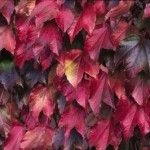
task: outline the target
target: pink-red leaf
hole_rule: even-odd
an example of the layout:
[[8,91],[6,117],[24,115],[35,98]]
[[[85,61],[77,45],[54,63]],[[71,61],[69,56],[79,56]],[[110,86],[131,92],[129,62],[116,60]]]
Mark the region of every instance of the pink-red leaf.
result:
[[20,147],[23,149],[36,149],[36,148],[40,149],[45,150],[51,146],[52,144],[53,130],[47,127],[43,127],[39,126],[37,127],[36,127],[32,130],[27,131],[24,136],[21,142]]
[[92,109],[92,110],[96,116],[98,116],[100,111],[102,101],[108,105],[112,107],[114,107],[113,100],[113,96],[112,92],[108,83],[108,75],[105,73],[101,71],[98,76],[98,79],[97,80],[93,79],[91,80],[90,89],[90,95],[89,102]]
[[64,68],[65,74],[69,82],[75,87],[77,87],[77,86],[81,81],[83,77],[83,74],[84,72],[95,78],[96,78],[98,73],[99,73],[99,68],[98,64],[93,62],[88,56],[84,55],[85,54],[81,51],[77,49],[73,49],[72,51],[66,53],[65,58],[64,64]]
[[118,46],[123,39],[124,39],[129,28],[129,24],[125,22],[121,21],[117,24],[117,26],[113,31],[111,37],[112,35],[113,44],[114,42],[115,47],[119,47]]
[[38,119],[38,117],[41,111],[43,111],[43,112],[47,117],[51,117],[51,116],[53,113],[54,106],[52,98],[50,89],[47,87],[45,87],[41,85],[40,85],[34,89],[33,90],[30,95],[29,100],[30,109],[34,118],[37,119]]
[[27,60],[30,60],[34,58],[33,50],[32,47],[28,47],[26,43],[22,42],[20,42],[19,39],[16,45],[15,54],[15,61],[16,65],[20,68],[22,68],[24,64]]
[[40,26],[41,25],[45,22],[49,20],[51,20],[55,18],[58,11],[58,7],[57,3],[53,1],[45,0],[46,1],[42,1],[40,2],[36,5],[31,13],[30,18],[31,19],[34,17],[36,17],[36,26]]
[[84,47],[85,51],[87,51],[89,54],[91,58],[91,59],[96,60],[98,60],[100,51],[102,48],[107,49],[113,49],[113,45],[112,41],[110,37],[110,33],[109,32],[108,27],[100,27],[102,28],[95,29],[92,34],[87,36],[86,38]]
[[140,74],[138,75],[134,78],[126,83],[126,88],[128,92],[128,94],[131,94],[134,99],[137,103],[137,104],[141,105],[145,105],[147,103],[148,99],[150,96],[150,80],[147,75],[143,74]]
[[125,95],[125,89],[124,82],[126,78],[125,77],[125,73],[122,71],[118,70],[115,72],[110,77],[109,75],[110,86],[113,91],[115,91],[115,92],[119,99],[120,98],[122,98],[120,97]]
[[12,0],[0,0],[0,11],[2,14],[6,19],[9,25],[10,22],[11,16],[13,14],[14,8],[14,1]]
[[119,101],[118,106],[115,113],[115,119],[120,120],[124,135],[126,140],[128,140],[133,134],[134,129],[136,125],[138,125],[143,135],[147,134],[150,130],[150,120],[149,113],[146,112],[149,112],[150,103],[148,102],[146,106],[146,110],[144,107],[140,107],[135,103],[131,102],[127,97],[122,97]]
[[11,28],[9,27],[11,26],[0,26],[0,42],[1,40],[0,45],[0,51],[4,48],[13,54],[14,54],[14,50],[16,45],[16,42],[15,37]]
[[106,5],[104,1],[105,0],[99,0],[101,1],[97,0],[96,0],[94,5],[94,9],[97,15],[99,15],[103,14],[106,10]]
[[91,34],[95,26],[96,16],[95,14],[93,5],[89,3],[84,9],[81,13],[78,19],[77,20],[76,22],[75,20],[73,24],[70,28],[68,32],[68,35],[69,33],[71,44],[74,38],[79,32],[82,28],[90,34]]
[[20,125],[16,125],[18,124],[14,125],[9,134],[8,137],[5,142],[4,146],[4,150],[18,150],[20,147],[20,143],[24,133],[24,127]]
[[47,44],[43,45],[39,45],[37,44],[33,49],[33,51],[38,62],[39,60],[42,67],[42,71],[44,72],[49,66],[50,68],[51,63],[53,59],[53,55],[54,56],[52,52]]
[[43,49],[42,53],[41,51],[40,61],[42,68],[43,73],[47,68],[49,68],[52,62],[53,58],[53,52],[52,54],[50,50],[45,48],[46,49]]
[[130,0],[132,1],[129,1],[121,0],[118,5],[110,9],[110,10],[105,16],[105,18],[106,20],[110,18],[113,19],[119,19],[119,17],[126,13],[129,13],[127,12],[131,9],[130,8],[132,5],[134,1]]
[[80,106],[81,105],[86,111],[89,95],[90,95],[89,86],[89,81],[83,79],[78,85],[75,89],[67,80],[63,78],[63,79],[60,80],[59,84],[60,86],[58,90],[61,91],[62,94],[66,97],[66,101],[70,102],[75,99],[76,99],[76,100]]
[[65,129],[65,137],[68,138],[70,134],[70,131],[74,128],[76,128],[77,132],[81,134],[82,136],[83,137],[84,137],[85,131],[85,121],[84,121],[86,113],[85,112],[81,107],[72,105],[69,105],[69,106],[64,112],[61,117],[60,121],[59,122],[59,127],[64,127]]
[[120,144],[121,140],[121,127],[119,125],[115,125],[113,121],[114,120],[101,120],[93,127],[92,128],[89,135],[89,143],[90,147],[95,146],[97,150],[106,150],[108,145],[110,144],[113,145],[115,150],[118,150],[118,145]]
[[62,50],[62,37],[58,28],[56,25],[57,24],[51,23],[47,23],[42,29],[40,32],[39,39],[42,43],[44,45],[48,45],[52,52],[58,55],[60,50]]
[[66,32],[69,27],[70,27],[73,22],[74,18],[74,15],[71,10],[68,9],[64,7],[62,7],[59,11],[56,17],[56,21],[58,25],[64,33],[65,32]]
[[76,94],[76,100],[86,111],[88,99],[90,95],[89,84],[89,82],[85,80],[82,80],[82,81],[77,87],[75,91],[76,92],[75,96]]

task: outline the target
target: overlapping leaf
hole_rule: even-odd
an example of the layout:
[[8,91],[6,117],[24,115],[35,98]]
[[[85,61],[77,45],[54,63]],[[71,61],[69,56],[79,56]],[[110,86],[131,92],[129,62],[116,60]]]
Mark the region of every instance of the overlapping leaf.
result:
[[75,87],[80,83],[83,77],[83,74],[84,72],[95,78],[96,78],[98,73],[99,73],[99,68],[97,63],[95,63],[89,58],[85,55],[84,56],[83,52],[77,49],[75,49],[71,51],[67,53],[66,53],[65,57],[64,66],[65,74],[69,82]]
[[80,32],[82,28],[83,29],[89,33],[90,34],[91,34],[95,26],[96,17],[95,14],[93,5],[89,3],[84,9],[81,13],[80,15],[73,24],[70,28],[68,32],[68,35],[69,33],[71,44],[72,42],[73,41],[75,36],[79,33],[79,30]]
[[134,78],[126,83],[126,87],[128,92],[128,96],[130,92],[132,96],[136,102],[140,105],[145,105],[147,103],[148,99],[150,96],[150,81],[148,77],[146,77],[148,76],[144,74],[140,74],[138,75]]
[[142,134],[144,135],[148,133],[150,129],[150,124],[149,107],[150,103],[148,102],[146,106],[147,107],[140,107],[135,103],[131,102],[127,97],[122,97],[119,101],[119,103],[116,112],[116,119],[120,120],[124,135],[126,140],[128,140],[133,134],[134,129],[136,125],[138,125]]
[[37,4],[34,8],[32,12],[31,11],[30,19],[34,19],[32,18],[36,17],[36,26],[40,26],[41,25],[46,21],[51,20],[55,18],[58,11],[58,6],[56,2],[55,1],[51,1],[45,0],[47,1],[42,1]]
[[145,39],[143,39],[138,35],[131,35],[122,41],[120,47],[117,51],[115,57],[115,62],[117,65],[123,62],[127,73],[130,77],[135,77],[137,74],[138,73],[143,70],[147,72],[149,72],[150,64],[149,59],[150,61],[149,46],[149,40]]
[[20,148],[20,143],[24,133],[24,128],[21,124],[20,126],[17,122],[17,124],[14,124],[14,125],[10,132],[9,133],[8,137],[5,142],[4,149],[7,150],[16,150]]
[[94,126],[93,126],[91,130],[88,139],[89,137],[89,143],[90,147],[95,146],[97,150],[106,150],[109,144],[113,145],[115,150],[119,149],[118,148],[119,143],[120,145],[121,139],[121,127],[119,125],[115,125],[113,121],[114,120],[101,120]]
[[42,29],[40,32],[40,36],[39,34],[40,38],[39,39],[42,43],[42,45],[48,45],[50,49],[51,51],[52,49],[52,52],[58,55],[60,50],[62,49],[62,38],[58,28],[56,25],[57,24],[51,23],[47,23]]
[[124,82],[126,78],[125,77],[125,73],[123,71],[119,70],[118,69],[115,73],[110,76],[109,77],[110,85],[111,89],[115,91],[115,92],[119,99],[120,98],[122,98],[120,97],[126,95],[125,92],[125,83]]
[[110,18],[113,19],[119,19],[120,16],[124,14],[128,13],[128,12],[130,9],[133,3],[133,1],[131,0],[132,1],[127,1],[121,0],[117,6],[116,6],[111,9],[110,10],[106,15],[105,18],[106,20]]
[[23,149],[32,149],[39,148],[45,150],[52,145],[53,130],[47,127],[43,127],[40,126],[36,127],[32,130],[27,131],[23,137],[23,138],[21,142],[20,147]]
[[99,28],[94,30],[92,34],[91,35],[86,37],[84,48],[86,52],[87,51],[92,59],[94,60],[98,60],[100,51],[102,48],[106,49],[110,50],[108,49],[113,49],[113,45],[109,32],[108,27],[101,27]]
[[69,27],[70,27],[73,22],[74,18],[74,15],[71,10],[68,9],[64,7],[62,7],[56,17],[56,21],[58,25],[64,33],[65,32],[66,32]]
[[[146,140],[148,135],[144,137],[150,130],[150,94],[149,76],[150,72],[150,55],[149,50],[150,44],[150,33],[148,29],[149,23],[149,1],[133,0],[128,1],[122,0],[17,0],[0,0],[0,67],[0,149],[9,150],[38,149],[36,150],[59,149],[69,150],[76,149],[87,149],[106,150],[113,146],[115,150],[119,150],[126,146],[126,141],[129,140],[129,149],[131,149],[130,144],[134,146],[139,142],[141,147],[135,149],[142,149],[143,141],[143,136]],[[143,135],[137,138],[134,134],[136,132]]]
[[104,1],[105,0],[98,1],[100,0],[96,0],[94,5],[94,9],[96,13],[96,14],[100,15],[104,13],[106,10],[106,5]]
[[11,16],[13,13],[15,5],[14,7],[14,1],[12,0],[7,1],[9,0],[0,0],[0,11],[6,19],[8,23],[10,23],[11,17]]
[[120,22],[116,25],[118,26],[113,30],[112,35],[112,39],[115,46],[116,48],[120,43],[123,39],[124,39],[129,27],[129,24],[125,22]]
[[59,90],[61,91],[64,96],[65,96],[67,101],[70,102],[75,99],[76,99],[76,100],[80,106],[81,105],[85,110],[87,107],[88,99],[90,95],[89,92],[90,92],[89,87],[89,83],[90,85],[89,81],[85,80],[82,80],[81,83],[80,82],[76,88],[74,88],[66,79],[62,79],[59,84],[61,85]]
[[90,95],[89,102],[92,109],[95,115],[98,116],[99,114],[102,102],[102,101],[108,105],[112,107],[114,107],[113,100],[113,94],[109,86],[108,81],[108,77],[106,73],[101,71],[98,76],[98,78],[96,81],[95,79],[91,80],[90,91]]
[[64,112],[61,117],[61,118],[59,122],[59,127],[64,127],[65,129],[65,138],[68,138],[70,134],[70,131],[74,128],[76,128],[77,132],[81,134],[82,136],[83,137],[84,137],[85,131],[85,124],[84,119],[86,114],[84,110],[80,107],[78,106],[70,105]]
[[40,85],[34,89],[31,93],[29,99],[29,101],[30,109],[32,113],[34,118],[37,119],[38,119],[38,117],[41,111],[43,111],[43,112],[47,117],[51,117],[51,116],[53,113],[54,106],[51,94],[50,92],[51,92],[49,88],[47,87],[45,87],[41,85]]
[[5,25],[7,26],[0,26],[0,40],[1,42],[0,47],[0,51],[4,48],[13,54],[14,54],[15,46],[16,46],[16,42],[15,37],[11,28],[12,27]]

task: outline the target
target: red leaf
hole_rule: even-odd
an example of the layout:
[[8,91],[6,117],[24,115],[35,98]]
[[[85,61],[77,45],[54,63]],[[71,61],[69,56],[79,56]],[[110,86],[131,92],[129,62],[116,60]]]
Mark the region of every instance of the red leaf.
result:
[[20,42],[19,39],[16,46],[15,55],[15,61],[16,65],[20,68],[22,68],[24,64],[27,60],[30,60],[34,58],[34,56],[33,52],[32,47],[28,47],[27,44],[23,43],[25,42]]
[[39,61],[40,61],[42,68],[43,73],[49,66],[50,68],[51,63],[53,59],[53,54],[48,46],[49,45],[44,44],[46,45],[39,45],[37,44],[36,46],[36,43],[33,49],[33,51],[38,62]]
[[122,136],[121,138],[121,127],[119,125],[115,125],[113,121],[109,120],[101,120],[93,127],[92,128],[89,135],[89,143],[90,147],[95,146],[97,150],[106,150],[108,145],[110,144],[113,145],[115,150],[119,149],[118,148],[119,143],[120,144]]
[[77,20],[78,21],[74,21],[74,22],[70,28],[68,32],[68,35],[69,33],[71,44],[72,42],[77,34],[78,34],[81,29],[84,28],[84,30],[88,32],[90,34],[91,34],[95,26],[96,16],[95,14],[93,5],[89,3],[84,9]]
[[113,99],[113,95],[111,90],[108,84],[108,78],[107,74],[101,71],[98,76],[98,79],[97,80],[93,79],[91,80],[90,91],[90,95],[89,102],[93,112],[94,112],[95,116],[99,116],[99,114],[101,106],[102,101],[106,103],[108,105],[114,108]]
[[53,130],[47,127],[41,127],[39,126],[37,127],[32,130],[27,131],[24,136],[21,142],[20,147],[23,149],[36,149],[36,148],[40,149],[45,150],[51,146],[52,144],[52,142]]
[[101,1],[97,0],[96,0],[94,5],[94,9],[97,15],[99,15],[103,14],[106,10],[106,5],[104,1],[105,0],[99,0]]
[[126,33],[129,28],[129,24],[125,22],[121,21],[117,24],[117,26],[113,31],[111,37],[112,35],[113,44],[114,42],[115,47],[119,47],[118,46],[123,39],[124,38],[125,38]]
[[149,71],[150,61],[149,63],[150,58],[149,51],[149,40],[143,38],[136,34],[134,35],[129,36],[122,41],[119,48],[116,53],[115,58],[115,63],[118,65],[122,63],[123,62],[125,67],[125,71],[126,71],[128,76],[133,77],[135,77],[137,74],[138,73],[143,70],[148,72]]
[[70,27],[73,22],[74,18],[74,15],[71,10],[68,9],[64,7],[62,7],[56,17],[56,21],[58,25],[64,33],[65,32],[66,32],[69,27]]
[[87,81],[83,79],[81,82],[81,84],[80,82],[76,88],[74,88],[66,79],[62,79],[59,84],[60,84],[60,89],[59,89],[66,98],[66,101],[70,102],[75,99],[76,99],[76,100],[80,106],[81,105],[86,111],[87,105],[87,104],[89,96],[89,81]]
[[53,59],[53,55],[50,50],[45,48],[45,50],[44,48],[42,52],[41,53],[40,60],[42,68],[43,73],[47,68],[49,68]]
[[150,96],[150,80],[147,75],[143,74],[140,74],[138,75],[134,78],[126,83],[126,85],[127,83],[126,88],[129,93],[130,94],[131,94],[135,101],[140,105],[145,105],[148,100],[148,99]]
[[1,42],[0,47],[0,51],[4,48],[13,54],[14,54],[14,51],[16,43],[14,35],[10,27],[11,26],[0,26],[0,40]]
[[52,51],[54,53],[58,55],[60,50],[62,49],[62,37],[57,26],[55,25],[57,24],[51,23],[47,23],[42,29],[40,32],[39,40],[41,41],[43,45],[48,45],[49,47]]
[[0,11],[2,14],[6,19],[9,25],[10,22],[11,16],[13,14],[14,8],[14,1],[12,0],[0,0]]
[[150,16],[150,3],[148,3],[147,5],[146,3],[146,8],[144,10],[143,19],[144,19]]
[[95,78],[96,78],[98,73],[99,73],[99,68],[98,64],[93,62],[88,56],[84,55],[85,54],[81,51],[77,49],[75,49],[71,50],[72,51],[66,53],[65,58],[64,66],[65,74],[69,82],[75,87],[77,87],[77,85],[81,82],[83,75],[84,72]]
[[49,20],[51,20],[55,18],[58,11],[58,7],[57,3],[53,1],[45,0],[46,1],[42,1],[37,4],[31,13],[30,18],[31,19],[34,17],[36,17],[36,26],[40,26],[41,25],[45,22]]
[[16,15],[15,20],[15,25],[17,30],[18,36],[20,41],[26,40],[27,36],[27,33],[29,29],[29,24],[28,17],[24,15]]
[[47,87],[45,87],[41,85],[40,85],[34,89],[31,93],[29,99],[30,111],[31,109],[32,114],[35,119],[38,119],[38,117],[41,111],[43,111],[43,112],[47,117],[51,117],[52,113],[53,115],[54,104],[53,106],[53,101],[51,96],[50,89]]
[[108,28],[109,27],[100,27],[102,28],[95,29],[91,35],[86,37],[84,48],[86,52],[87,51],[90,55],[91,59],[96,60],[98,60],[100,51],[102,48],[107,49],[113,49],[113,45],[111,40],[110,35]]
[[96,79],[97,79],[97,78],[100,68],[97,62],[94,62],[93,59],[92,61],[90,57],[84,54],[83,57],[83,61],[81,62],[83,65],[84,72],[88,74],[90,76]]
[[122,97],[119,101],[118,106],[115,113],[115,119],[116,119],[120,120],[124,135],[126,140],[128,140],[133,134],[134,129],[136,125],[138,125],[143,135],[147,134],[150,130],[150,117],[149,117],[147,112],[149,112],[150,103],[147,103],[146,108],[146,110],[144,107],[140,107],[135,103],[131,102],[128,98],[124,97]]
[[75,96],[75,91],[74,87],[70,84],[66,78],[61,78],[63,79],[60,79],[57,83],[59,87],[57,87],[57,90],[61,91],[62,94],[66,97],[66,101],[70,102],[71,101],[74,99],[75,99],[76,95]]
[[83,137],[84,137],[85,131],[85,124],[84,120],[85,116],[86,115],[84,110],[81,107],[77,106],[69,105],[69,106],[64,112],[61,117],[60,121],[59,122],[59,127],[63,127],[64,125],[65,131],[65,137],[67,140],[68,136],[69,138],[70,132],[73,128],[76,128],[77,132],[79,132],[82,136]]
[[120,16],[124,14],[129,12],[130,8],[132,5],[134,1],[130,0],[132,1],[127,1],[121,0],[118,5],[110,9],[110,10],[105,16],[105,18],[106,20],[110,18],[113,19],[119,19]]
[[125,92],[125,88],[124,84],[125,78],[125,73],[119,70],[118,69],[115,73],[110,76],[109,77],[110,85],[111,89],[115,91],[115,92],[119,99],[120,98],[122,98],[120,97],[126,95]]
[[16,51],[15,56],[15,61],[18,66],[18,67],[22,68],[25,62],[25,61],[33,59],[35,59],[35,57],[33,52],[35,45],[36,47],[36,43],[38,36],[39,32],[39,28],[37,28],[34,24],[30,24],[29,26],[29,24],[25,22],[26,20],[28,18],[24,18],[23,16],[23,19],[25,19],[25,21],[20,18],[22,18],[22,17],[21,15],[18,19],[19,19],[17,24],[19,39],[17,39]]
[[76,97],[76,100],[78,103],[79,104],[86,110],[87,106],[88,99],[90,95],[89,86],[89,82],[85,80],[82,80],[82,81],[77,87],[75,90],[76,94],[75,93]]
[[24,127],[20,125],[14,125],[10,132],[8,137],[5,142],[4,149],[5,150],[19,150],[21,140],[23,136],[24,132]]
[[37,123],[37,120],[33,117],[31,112],[30,112],[27,117],[25,123],[27,126],[29,130],[30,130],[36,127]]

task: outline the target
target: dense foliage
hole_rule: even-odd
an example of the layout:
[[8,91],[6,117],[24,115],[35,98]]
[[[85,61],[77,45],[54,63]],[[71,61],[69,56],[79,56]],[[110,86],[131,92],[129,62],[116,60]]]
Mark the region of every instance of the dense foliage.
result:
[[49,0],[0,0],[0,146],[6,150],[65,150],[86,150],[90,149],[103,150],[139,150],[149,149],[150,143],[150,86],[150,0]]

